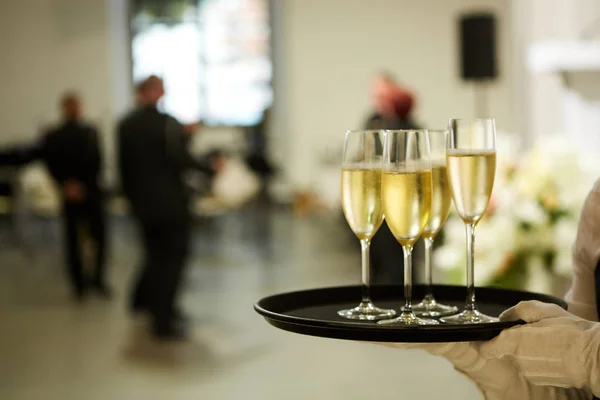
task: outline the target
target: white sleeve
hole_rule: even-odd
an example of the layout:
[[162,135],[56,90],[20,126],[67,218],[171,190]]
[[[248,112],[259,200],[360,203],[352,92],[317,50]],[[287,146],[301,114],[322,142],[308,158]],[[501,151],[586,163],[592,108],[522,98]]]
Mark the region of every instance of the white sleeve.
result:
[[566,296],[566,300],[569,305],[568,309],[572,313],[582,318],[594,321],[598,321],[595,279],[594,274],[600,255],[600,180],[598,180],[585,201],[579,221],[577,236],[573,248],[573,277],[571,286]]

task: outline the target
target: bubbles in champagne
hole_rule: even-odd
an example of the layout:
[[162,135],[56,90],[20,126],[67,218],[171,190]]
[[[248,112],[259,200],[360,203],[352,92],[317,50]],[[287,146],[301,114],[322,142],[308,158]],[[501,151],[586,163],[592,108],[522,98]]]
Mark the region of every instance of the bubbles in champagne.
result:
[[382,175],[382,203],[386,221],[391,231],[401,245],[413,245],[421,234],[429,218],[431,203],[431,170],[408,170],[385,171]]
[[381,202],[381,169],[377,168],[345,168],[342,169],[342,207],[347,221],[353,231],[359,239],[368,239],[372,238],[379,228],[383,220],[383,214]]
[[453,150],[449,150],[447,154],[447,162],[448,174],[452,196],[458,213],[466,223],[477,223],[481,218],[487,208],[493,187],[495,175],[496,163],[496,151]]
[[430,216],[422,234],[423,237],[434,238],[439,232],[445,223],[448,217],[451,201],[451,197],[447,173],[447,169],[444,162],[440,163],[434,164],[432,168],[432,190]]

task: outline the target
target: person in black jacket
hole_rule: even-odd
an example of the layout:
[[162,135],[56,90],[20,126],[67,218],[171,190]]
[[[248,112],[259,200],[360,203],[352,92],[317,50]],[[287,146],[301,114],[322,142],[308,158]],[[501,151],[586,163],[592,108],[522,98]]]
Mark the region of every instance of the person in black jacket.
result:
[[[22,165],[38,160],[42,160],[60,189],[63,202],[62,213],[63,217],[68,269],[74,295],[77,300],[82,300],[90,287],[106,297],[110,297],[111,291],[105,280],[106,250],[106,230],[104,200],[104,194],[99,182],[100,178],[102,158],[98,140],[98,132],[94,127],[82,121],[82,104],[76,93],[67,93],[62,97],[61,108],[64,122],[50,131],[36,144],[8,150],[0,153],[0,165]],[[87,232],[93,241],[95,250],[93,277],[86,277],[84,273],[82,233]]]
[[122,189],[130,204],[134,216],[140,228],[143,240],[144,260],[133,289],[131,307],[133,311],[149,311],[153,319],[154,334],[160,338],[180,338],[185,335],[176,303],[182,276],[188,253],[191,216],[189,208],[190,190],[183,182],[183,174],[190,169],[195,169],[210,175],[214,174],[213,166],[193,158],[187,148],[188,137],[183,126],[176,119],[157,110],[157,104],[164,92],[162,79],[152,76],[139,85],[140,106],[121,121],[118,131],[120,172]]

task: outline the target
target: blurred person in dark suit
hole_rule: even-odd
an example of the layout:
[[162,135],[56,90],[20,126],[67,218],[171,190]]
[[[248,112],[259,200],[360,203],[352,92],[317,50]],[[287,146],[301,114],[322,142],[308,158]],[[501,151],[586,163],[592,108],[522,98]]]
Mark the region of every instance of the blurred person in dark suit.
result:
[[195,159],[187,148],[189,133],[176,119],[158,110],[157,106],[164,93],[163,81],[155,76],[151,76],[139,85],[139,106],[121,121],[118,132],[120,171],[122,189],[129,202],[140,229],[144,248],[144,259],[132,291],[131,307],[133,312],[146,311],[152,316],[154,336],[164,339],[185,337],[184,317],[177,305],[177,299],[188,254],[191,224],[191,215],[189,207],[191,192],[184,182],[184,173],[192,168],[211,176],[216,172],[211,163]]
[[[74,295],[77,300],[83,300],[88,289],[93,289],[105,297],[110,297],[111,291],[105,280],[106,252],[106,225],[104,195],[100,182],[102,158],[98,140],[98,133],[96,129],[82,120],[82,102],[76,93],[66,93],[61,100],[62,123],[48,132],[38,143],[8,150],[0,153],[0,164],[22,165],[38,160],[42,160],[60,189],[63,202],[62,212],[64,227],[68,270]],[[91,278],[85,277],[83,261],[83,234],[86,230],[95,246],[94,271]]]
[[[371,86],[371,94],[374,111],[365,124],[365,129],[388,129],[392,130],[411,129],[419,129],[410,116],[415,102],[414,96],[409,89],[402,86],[388,72],[380,72],[373,79]],[[385,220],[373,238],[370,255],[374,282],[380,284],[403,284],[403,250],[391,232]],[[420,251],[416,250],[412,258],[418,263]]]

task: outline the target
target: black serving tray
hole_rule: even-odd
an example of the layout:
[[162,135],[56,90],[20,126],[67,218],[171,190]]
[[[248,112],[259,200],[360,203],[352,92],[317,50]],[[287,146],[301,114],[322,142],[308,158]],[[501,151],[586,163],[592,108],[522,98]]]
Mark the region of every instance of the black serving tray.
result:
[[[388,325],[378,325],[374,322],[345,320],[337,315],[338,310],[357,306],[361,297],[361,286],[344,286],[298,291],[274,295],[262,299],[253,306],[272,326],[295,333],[328,338],[378,342],[444,342],[483,341],[492,339],[505,329],[524,323],[524,321],[513,321],[468,325],[450,325],[444,324],[429,326],[407,327]],[[488,315],[499,316],[501,312],[521,301],[534,300],[556,304],[566,309],[566,303],[558,298],[541,294],[497,288],[478,287],[476,293],[479,310]],[[377,307],[398,309],[403,305],[403,286],[374,286],[371,291],[373,301]],[[466,296],[466,288],[462,286],[434,285],[434,294],[440,302],[455,305],[462,309]],[[413,299],[417,302],[424,296],[424,286],[416,285],[413,288]]]

